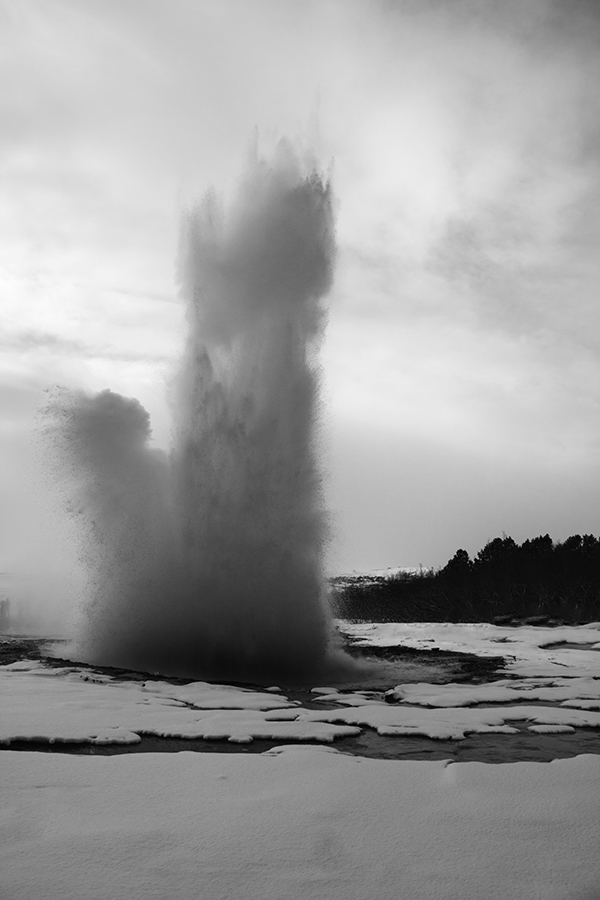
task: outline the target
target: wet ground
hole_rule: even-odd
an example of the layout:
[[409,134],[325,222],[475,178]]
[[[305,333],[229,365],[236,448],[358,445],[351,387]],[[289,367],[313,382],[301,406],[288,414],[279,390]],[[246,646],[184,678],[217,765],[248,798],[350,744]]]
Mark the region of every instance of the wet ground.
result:
[[[526,722],[512,720],[507,723],[519,730],[517,734],[473,734],[461,740],[439,740],[418,736],[380,736],[374,729],[365,728],[361,734],[336,741],[335,747],[339,752],[382,759],[477,761],[491,763],[527,761],[547,762],[586,753],[600,754],[600,728],[577,728],[573,733],[539,734],[528,731]],[[505,678],[503,657],[479,657],[473,654],[431,650],[424,651],[401,647],[363,648],[349,643],[346,650],[357,658],[373,664],[371,674],[359,683],[346,684],[343,689],[383,692],[400,683],[416,682],[439,683],[459,682],[477,684]],[[0,749],[23,750],[86,755],[110,755],[126,753],[194,751],[198,752],[259,753],[281,745],[281,741],[254,740],[248,745],[219,740],[159,738],[153,735],[141,735],[141,742],[129,745],[96,745],[88,743],[53,743],[46,741],[14,741],[9,745],[0,745]],[[154,679],[176,683],[187,683],[189,679],[173,678],[108,667],[97,667],[46,655],[47,640],[28,638],[13,638],[0,642],[0,666],[25,659],[38,659],[48,666],[74,665],[121,680],[144,680]],[[322,700],[306,686],[281,686],[286,696],[308,709],[337,708],[338,704]],[[265,685],[243,685],[264,690]]]

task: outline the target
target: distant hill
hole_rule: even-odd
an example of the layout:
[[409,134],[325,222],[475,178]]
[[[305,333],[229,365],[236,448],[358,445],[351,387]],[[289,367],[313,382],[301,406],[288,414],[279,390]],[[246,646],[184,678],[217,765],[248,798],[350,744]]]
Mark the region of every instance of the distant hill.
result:
[[421,572],[423,567],[414,567],[398,566],[372,570],[368,572],[360,572],[354,571],[350,573],[333,576],[328,579],[329,583],[333,586],[340,588],[352,585],[360,585],[364,586],[382,583],[392,578],[405,574],[412,575]]

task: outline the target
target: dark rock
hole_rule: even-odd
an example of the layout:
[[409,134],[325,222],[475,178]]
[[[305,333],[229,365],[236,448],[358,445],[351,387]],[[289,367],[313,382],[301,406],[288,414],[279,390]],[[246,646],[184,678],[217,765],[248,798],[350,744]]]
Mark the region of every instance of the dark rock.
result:
[[383,694],[383,698],[385,702],[392,704],[393,703],[399,703],[401,698],[398,694],[395,689],[392,689],[387,691]]

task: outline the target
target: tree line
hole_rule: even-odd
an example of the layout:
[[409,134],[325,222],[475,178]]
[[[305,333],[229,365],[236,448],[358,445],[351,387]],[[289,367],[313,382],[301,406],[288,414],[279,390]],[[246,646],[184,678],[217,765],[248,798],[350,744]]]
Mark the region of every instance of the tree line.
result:
[[590,534],[572,536],[561,542],[556,542],[547,534],[519,543],[506,535],[492,539],[472,559],[464,549],[459,549],[442,569],[399,574],[373,583],[348,585],[333,590],[334,613],[344,618],[373,621],[446,621],[455,622],[508,621],[539,617],[570,623],[600,620],[600,539]]

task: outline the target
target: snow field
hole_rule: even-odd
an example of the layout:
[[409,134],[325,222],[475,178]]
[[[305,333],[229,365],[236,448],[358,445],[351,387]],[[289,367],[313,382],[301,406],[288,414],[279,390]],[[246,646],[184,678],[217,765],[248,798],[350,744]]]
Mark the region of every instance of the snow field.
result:
[[483,900],[593,900],[600,880],[600,860],[597,843],[600,814],[597,792],[589,787],[600,784],[600,757],[586,756],[552,762],[489,766],[481,763],[393,762],[350,757],[332,750],[298,746],[251,756],[188,753],[90,757],[14,752],[1,754],[2,778],[0,864],[1,896],[7,900],[180,900],[366,900]]

